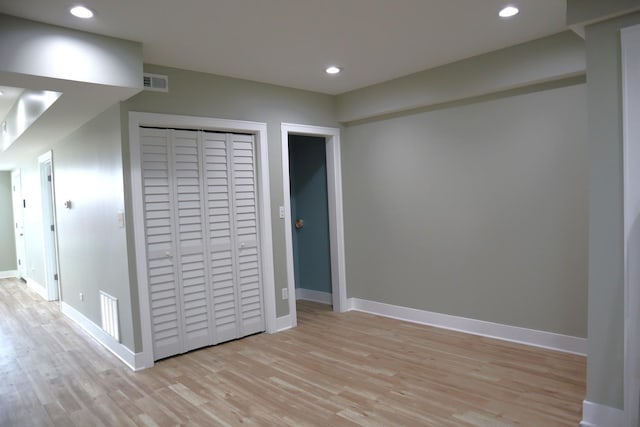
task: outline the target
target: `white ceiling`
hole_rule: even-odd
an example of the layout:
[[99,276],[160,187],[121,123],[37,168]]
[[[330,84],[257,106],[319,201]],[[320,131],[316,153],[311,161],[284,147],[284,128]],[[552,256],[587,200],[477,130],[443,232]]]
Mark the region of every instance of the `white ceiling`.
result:
[[[0,12],[47,23],[142,42],[145,62],[265,82],[330,94],[338,94],[458,60],[506,47],[565,30],[566,0],[179,0],[87,0],[83,2],[97,13],[93,20],[83,21],[69,15],[68,9],[79,2],[70,0],[0,0]],[[506,4],[518,5],[522,13],[511,19],[498,18],[497,11]],[[323,70],[331,63],[343,67],[343,73],[337,76],[327,76]]]

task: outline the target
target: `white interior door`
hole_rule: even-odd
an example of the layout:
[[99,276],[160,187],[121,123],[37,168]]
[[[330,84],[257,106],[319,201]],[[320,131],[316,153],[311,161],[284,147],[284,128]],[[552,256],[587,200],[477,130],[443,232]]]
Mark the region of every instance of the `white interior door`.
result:
[[23,215],[24,203],[22,195],[21,175],[19,170],[14,170],[11,175],[12,197],[14,224],[15,240],[18,276],[23,279],[27,279],[26,259],[26,255],[24,235]]
[[208,264],[209,260],[206,254],[206,235],[204,215],[203,190],[204,184],[201,169],[199,140],[202,132],[178,130],[169,130],[171,147],[173,155],[170,164],[173,174],[174,196],[174,214],[177,247],[178,287],[182,304],[181,311],[184,337],[183,351],[188,351],[212,344],[211,310],[209,306]]
[[210,295],[213,314],[213,327],[215,331],[214,344],[237,338],[240,334],[238,327],[238,295],[234,265],[233,210],[231,194],[232,188],[232,177],[229,163],[230,157],[227,142],[227,134],[206,131],[203,135],[203,170],[207,181],[205,198],[206,217],[209,233],[208,249],[210,262],[211,295]]
[[141,129],[140,134],[142,182],[147,270],[147,278],[149,289],[151,324],[153,339],[153,354],[155,360],[181,353],[183,346],[180,296],[176,286],[178,282],[178,274],[175,262],[176,252],[173,206],[173,178],[170,166],[170,136],[168,131],[155,129]]
[[232,154],[231,159],[233,180],[232,195],[234,207],[234,227],[236,246],[236,271],[239,296],[240,335],[244,336],[264,330],[264,319],[261,277],[258,225],[258,206],[256,182],[255,157],[255,145],[252,135],[227,134],[227,142],[231,146]]
[[52,301],[59,300],[59,282],[58,259],[55,211],[54,187],[51,151],[39,157],[41,185],[42,208],[43,234],[45,262],[45,286],[47,290],[47,300]]

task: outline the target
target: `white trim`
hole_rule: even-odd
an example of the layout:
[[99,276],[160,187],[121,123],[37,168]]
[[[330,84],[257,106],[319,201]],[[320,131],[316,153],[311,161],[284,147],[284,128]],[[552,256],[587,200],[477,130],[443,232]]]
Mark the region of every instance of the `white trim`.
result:
[[[288,295],[295,295],[295,283],[291,218],[288,139],[290,134],[317,136],[324,137],[326,141],[328,206],[329,213],[332,291],[332,303],[334,312],[343,312],[347,310],[346,272],[342,191],[340,129],[287,123],[281,123],[281,144],[283,189],[285,213],[285,241]],[[292,318],[292,327],[296,326],[297,322],[296,309],[296,302],[294,298],[289,298],[289,312]]]
[[[640,331],[640,269],[637,258],[640,246],[640,166],[640,124],[637,119],[640,114],[640,82],[637,77],[640,73],[640,25],[621,29],[621,52],[623,117],[624,217],[624,345],[624,391],[625,425],[637,425],[640,418],[638,403],[640,399]],[[633,251],[630,257],[630,246]]]
[[286,316],[277,317],[276,320],[276,327],[275,331],[273,331],[270,333],[280,332],[291,329],[293,326],[292,322],[291,315],[284,315]]
[[586,355],[586,339],[582,338],[490,322],[439,313],[393,305],[355,298],[349,298],[350,309],[405,321],[447,329],[523,344],[580,355]]
[[144,233],[144,219],[143,215],[141,170],[139,126],[148,126],[210,130],[229,132],[251,133],[255,135],[258,154],[258,165],[260,176],[258,183],[260,209],[260,228],[261,258],[265,319],[266,332],[272,333],[278,330],[276,319],[275,288],[269,177],[267,127],[265,123],[175,115],[134,112],[129,112],[129,132],[131,167],[132,209],[135,253],[137,269],[137,282],[143,350],[139,355],[144,366],[153,366],[153,348],[147,277],[146,252]]
[[6,271],[0,271],[0,279],[11,278],[18,278],[18,274],[19,274],[17,270],[10,270]]
[[583,419],[579,426],[584,427],[601,427],[624,426],[624,411],[619,409],[586,401],[583,401]]
[[327,292],[313,290],[301,288],[295,288],[295,294],[296,300],[303,300],[326,304],[332,305],[332,294]]
[[34,280],[29,278],[25,278],[28,288],[36,293],[40,296],[45,300],[48,301],[48,296],[47,292],[46,287],[42,285]]
[[148,367],[141,364],[141,358],[125,346],[117,341],[84,315],[70,305],[63,301],[60,306],[62,313],[82,328],[86,333],[112,353],[132,370],[139,370]]

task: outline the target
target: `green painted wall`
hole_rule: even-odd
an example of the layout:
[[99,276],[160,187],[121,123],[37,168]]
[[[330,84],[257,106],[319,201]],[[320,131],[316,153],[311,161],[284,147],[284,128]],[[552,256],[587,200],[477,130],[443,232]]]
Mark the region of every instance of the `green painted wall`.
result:
[[[124,192],[122,166],[120,109],[117,105],[110,108],[52,147],[55,182],[56,210],[58,229],[59,261],[63,301],[79,311],[97,325],[101,324],[99,300],[99,291],[103,290],[118,299],[122,344],[135,351],[134,330],[138,325],[133,324],[128,271],[128,255],[125,228],[119,228],[117,219],[118,211],[124,210]],[[64,207],[64,201],[71,201],[71,210]],[[79,293],[84,293],[84,302],[79,297]]]
[[635,10],[640,9],[640,0],[567,0],[567,21],[568,25],[581,24],[596,20],[601,20],[603,17],[623,14]]
[[336,97],[336,103],[338,120],[345,123],[402,112],[407,113],[414,109],[437,106],[441,108],[444,104],[512,89],[527,87],[531,85],[584,74],[585,69],[584,42],[580,37],[571,31],[561,33],[514,46],[480,55],[371,86],[342,94]]
[[589,179],[589,301],[587,379],[587,400],[593,402],[617,408],[623,408],[624,312],[623,232],[623,183],[621,87],[620,52],[620,28],[640,24],[640,12],[586,27],[587,79],[588,83]]
[[0,171],[0,242],[3,242],[0,246],[0,272],[5,271],[17,270],[17,264],[15,248],[15,240],[12,201],[11,178],[11,172],[5,171]]
[[346,127],[343,137],[343,172],[348,296],[464,317],[586,338],[587,312],[587,143],[586,86],[579,84],[365,123]]
[[[324,138],[292,135],[289,139],[289,149],[292,221],[295,281],[296,288],[301,288],[328,293],[332,293],[331,280],[330,235],[329,225],[326,158],[326,144]],[[304,227],[297,230],[294,225],[297,218],[304,219]]]

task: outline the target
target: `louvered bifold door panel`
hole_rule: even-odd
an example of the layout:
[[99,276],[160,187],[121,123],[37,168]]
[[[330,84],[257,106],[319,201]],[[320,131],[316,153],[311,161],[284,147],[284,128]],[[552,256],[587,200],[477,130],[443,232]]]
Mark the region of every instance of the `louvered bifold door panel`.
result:
[[231,177],[229,164],[230,153],[227,147],[226,134],[204,132],[203,139],[204,164],[203,168],[206,179],[206,187],[205,198],[209,239],[209,246],[211,302],[213,313],[215,336],[215,343],[223,342],[239,337],[238,297],[235,282],[233,238],[233,215],[231,201]]
[[173,135],[173,156],[174,190],[176,200],[175,217],[179,258],[177,263],[181,279],[179,286],[181,292],[183,312],[184,347],[183,352],[213,344],[210,325],[208,265],[206,252],[205,217],[203,198],[203,178],[201,173],[199,141],[201,133],[194,131],[174,130]]
[[145,234],[147,253],[147,268],[153,340],[153,351],[155,360],[182,352],[182,328],[180,295],[176,286],[178,275],[174,261],[175,249],[175,232],[173,218],[173,189],[172,182],[170,132],[165,130],[141,128],[140,132],[141,148],[141,165]]
[[258,228],[258,218],[257,181],[255,163],[255,154],[254,137],[250,135],[244,135],[230,134],[232,150],[232,163],[233,179],[232,192],[234,203],[235,220],[236,264],[237,283],[239,298],[240,334],[244,336],[265,330],[263,306]]

